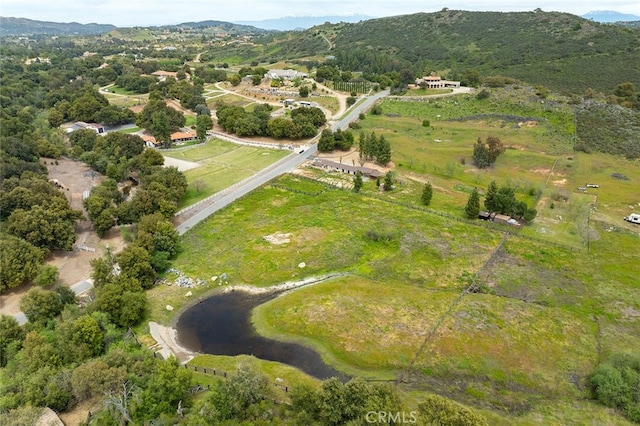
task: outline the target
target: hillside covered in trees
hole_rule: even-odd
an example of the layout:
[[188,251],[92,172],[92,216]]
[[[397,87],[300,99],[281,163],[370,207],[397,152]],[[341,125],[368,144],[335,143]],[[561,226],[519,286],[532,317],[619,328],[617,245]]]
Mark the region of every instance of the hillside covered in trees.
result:
[[[556,91],[579,93],[590,87],[603,91],[611,91],[619,82],[630,81],[640,85],[640,32],[636,29],[598,23],[570,14],[537,10],[530,12],[475,12],[444,9],[440,12],[406,15],[369,20],[351,24],[343,23],[318,26],[296,35],[269,36],[268,43],[273,44],[275,37],[281,44],[273,58],[289,58],[323,53],[336,57],[336,63],[344,70],[380,73],[409,69],[416,73],[449,69],[451,78],[468,79],[465,72],[472,70],[483,76],[502,75],[523,80],[535,85],[544,85]],[[262,50],[271,53],[277,49],[271,48]]]

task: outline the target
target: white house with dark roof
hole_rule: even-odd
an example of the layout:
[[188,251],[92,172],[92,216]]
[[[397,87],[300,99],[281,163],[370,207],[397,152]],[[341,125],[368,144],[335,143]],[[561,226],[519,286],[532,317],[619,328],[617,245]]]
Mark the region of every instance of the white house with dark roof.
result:
[[265,78],[276,79],[288,80],[292,80],[296,78],[307,78],[308,74],[291,69],[272,69],[267,72],[264,76]]

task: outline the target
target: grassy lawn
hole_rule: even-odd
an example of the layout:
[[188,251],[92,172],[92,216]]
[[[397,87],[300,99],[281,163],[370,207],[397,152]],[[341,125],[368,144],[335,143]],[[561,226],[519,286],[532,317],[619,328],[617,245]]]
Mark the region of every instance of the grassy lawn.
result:
[[[315,348],[329,364],[349,374],[388,380],[407,367],[429,331],[466,286],[500,240],[500,232],[455,221],[340,190],[330,190],[317,183],[293,176],[280,177],[276,186],[264,187],[208,220],[183,237],[185,252],[174,265],[194,278],[228,273],[233,284],[246,283],[261,286],[342,269],[352,275],[296,290],[264,304],[254,311],[253,321],[260,333],[274,338],[298,342]],[[601,359],[612,353],[640,347],[640,306],[637,288],[629,287],[640,255],[632,249],[638,237],[622,230],[606,233],[592,244],[592,253],[580,253],[512,236],[492,263],[480,273],[481,293],[467,295],[451,311],[416,361],[413,386],[421,391],[438,391],[471,404],[518,413],[533,412],[544,401],[560,397],[569,401],[583,398],[585,378]],[[289,233],[290,243],[275,246],[261,238],[276,232]],[[616,264],[607,261],[619,250],[626,254]],[[387,240],[371,241],[370,236],[373,231]],[[371,211],[376,211],[375,228],[368,219]],[[303,260],[307,266],[302,270],[296,265]]]
[[334,97],[330,96],[313,96],[308,98],[299,98],[296,100],[308,100],[314,102],[318,104],[322,107],[329,110],[334,114],[338,112],[339,108],[339,104],[338,100]]
[[141,95],[143,94],[139,94],[135,92],[130,91],[116,85],[111,85],[108,89],[109,91],[119,95],[142,96]]
[[[181,201],[180,208],[190,205],[238,182],[250,176],[260,170],[284,157],[291,152],[280,150],[273,150],[247,146],[242,146],[221,140],[215,139],[206,144],[179,151],[168,152],[162,154],[175,158],[201,163],[203,166],[184,172],[189,186],[185,195]],[[197,180],[204,182],[204,187],[197,191],[192,184]]]
[[[128,96],[122,96],[111,94],[105,94],[105,96],[111,105],[122,106],[130,107],[146,103],[148,99],[149,95],[147,94],[135,94]],[[111,87],[108,89],[111,90]]]
[[217,96],[213,98],[207,99],[207,106],[211,109],[215,109],[215,105],[219,103],[224,104],[238,106],[243,108],[257,101],[251,100],[238,95],[232,94],[226,94],[222,96]]
[[409,89],[406,94],[405,96],[426,96],[442,94],[452,93],[454,89]]
[[296,341],[313,347],[329,362],[347,373],[374,377],[380,379],[393,379],[398,371],[407,365],[424,338],[425,331],[433,324],[457,295],[455,292],[422,288],[391,281],[377,282],[356,276],[337,279],[301,289],[261,305],[254,312],[253,321],[259,333],[273,338]]
[[[287,175],[278,181],[280,187],[266,187],[218,213],[211,219],[198,225],[197,230],[184,236],[183,243],[188,256],[180,256],[175,263],[176,267],[193,276],[208,277],[227,271],[232,282],[266,286],[292,279],[335,271],[348,271],[363,274],[374,279],[399,279],[416,286],[460,286],[459,278],[467,271],[473,271],[484,260],[487,250],[497,245],[500,238],[499,233],[478,227],[470,227],[458,222],[452,223],[439,216],[404,208],[373,199],[367,199],[345,191],[327,190],[315,196],[298,194],[281,187],[297,190],[299,181],[307,187],[307,180]],[[277,232],[291,234],[289,244],[273,245],[265,241],[263,237]],[[300,262],[307,263],[304,271],[296,267]],[[371,211],[376,212],[376,221],[370,221]],[[318,184],[316,191],[324,191],[324,186]]]
[[143,129],[139,128],[140,127],[134,127],[132,128],[125,129],[118,131],[121,133],[135,133]]

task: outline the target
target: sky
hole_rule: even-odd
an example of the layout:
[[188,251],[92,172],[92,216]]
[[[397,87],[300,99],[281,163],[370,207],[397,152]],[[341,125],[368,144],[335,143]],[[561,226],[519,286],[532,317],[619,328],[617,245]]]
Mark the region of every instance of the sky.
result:
[[640,15],[640,0],[566,0],[562,2],[555,0],[536,0],[532,2],[520,0],[454,0],[450,2],[435,0],[428,2],[417,0],[0,0],[0,16],[26,18],[43,21],[111,24],[122,27],[178,24],[183,22],[213,20],[230,22],[239,21],[256,21],[287,16],[319,16],[360,14],[375,17],[391,16],[421,12],[436,12],[446,7],[453,10],[486,11],[530,11],[539,8],[545,11],[558,11],[581,15],[594,10],[609,10]]

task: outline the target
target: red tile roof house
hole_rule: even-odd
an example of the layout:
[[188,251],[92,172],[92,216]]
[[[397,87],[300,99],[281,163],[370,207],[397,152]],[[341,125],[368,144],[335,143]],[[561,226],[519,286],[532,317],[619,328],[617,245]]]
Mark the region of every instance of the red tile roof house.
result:
[[[197,135],[195,131],[189,131],[185,132],[179,131],[171,134],[170,138],[172,143],[180,145],[185,142],[191,141],[196,139]],[[145,143],[147,147],[160,147],[162,144],[155,139],[152,135],[147,134],[143,134],[139,137],[141,137]]]

